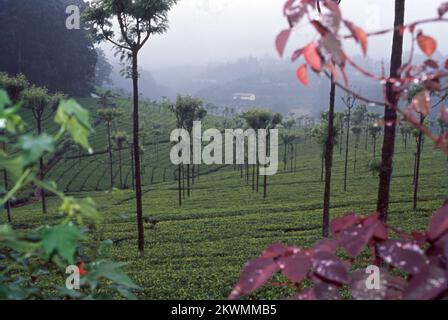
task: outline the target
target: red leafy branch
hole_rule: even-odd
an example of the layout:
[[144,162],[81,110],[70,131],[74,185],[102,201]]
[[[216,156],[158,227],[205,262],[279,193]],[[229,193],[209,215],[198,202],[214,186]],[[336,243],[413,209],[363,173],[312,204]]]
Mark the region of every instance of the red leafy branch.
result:
[[[401,120],[408,122],[414,127],[421,131],[435,143],[435,148],[439,148],[448,154],[448,134],[436,135],[428,128],[417,121],[416,113],[422,113],[430,103],[431,95],[435,93],[440,93],[448,89],[441,84],[448,76],[448,61],[437,61],[432,58],[437,49],[437,41],[417,28],[430,23],[447,23],[448,19],[444,17],[448,11],[448,2],[441,3],[435,18],[424,19],[393,28],[372,32],[367,32],[354,23],[343,18],[337,1],[329,0],[287,0],[284,6],[284,14],[288,20],[289,28],[282,31],[277,38],[276,45],[279,54],[283,56],[287,44],[294,29],[303,19],[314,28],[319,38],[294,51],[291,61],[295,61],[302,57],[306,61],[298,67],[296,74],[298,80],[304,85],[309,85],[310,80],[308,74],[309,69],[318,74],[323,73],[334,80],[337,86],[346,92],[354,95],[360,100],[371,104],[393,108],[402,116]],[[404,36],[406,31],[412,36],[410,59],[401,67],[399,78],[387,77],[383,74],[377,75],[365,69],[348,56],[343,49],[343,41],[353,39],[359,44],[364,55],[368,54],[368,43],[369,37],[384,35],[398,30]],[[399,99],[406,99],[408,90],[413,86],[420,85],[424,91],[423,95],[428,97],[428,101],[421,99],[412,102],[406,109],[402,109],[388,101],[385,93],[383,101],[375,101],[354,92],[350,88],[346,70],[347,64],[353,68],[362,75],[374,81],[378,81],[383,87],[386,93],[386,86],[392,86],[394,93]],[[417,46],[428,59],[422,63],[413,63]],[[446,107],[442,107],[440,119],[448,123],[445,115],[447,114]],[[338,69],[343,79],[343,84],[338,79]],[[342,29],[348,30],[348,34],[340,35]]]
[[[313,247],[305,249],[279,243],[270,245],[261,255],[246,264],[240,278],[229,298],[236,299],[251,294],[265,284],[277,287],[288,287],[298,291],[292,298],[302,300],[328,300],[341,299],[340,290],[344,288],[348,289],[352,299],[404,299],[419,300],[448,299],[448,200],[432,218],[425,233],[415,231],[409,234],[384,224],[377,213],[366,216],[359,216],[353,213],[349,213],[332,221],[330,227],[333,238],[319,241]],[[367,285],[370,274],[364,270],[350,271],[355,261],[365,259],[364,255],[360,258],[361,252],[370,252],[371,260],[377,266],[383,266],[380,270],[379,287],[372,289]],[[288,281],[286,282],[270,282],[274,275],[280,272]],[[404,276],[398,277],[391,274],[391,270],[399,270]],[[310,282],[312,286],[302,289],[304,282]],[[397,235],[396,239],[389,238],[392,230]],[[350,258],[346,260],[338,258],[342,253]]]

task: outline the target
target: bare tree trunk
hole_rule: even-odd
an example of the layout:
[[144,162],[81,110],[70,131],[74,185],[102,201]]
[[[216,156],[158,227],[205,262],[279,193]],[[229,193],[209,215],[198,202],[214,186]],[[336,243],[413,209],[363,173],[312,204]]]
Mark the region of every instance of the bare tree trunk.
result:
[[330,212],[331,181],[332,175],[333,156],[334,142],[334,116],[335,100],[336,88],[335,84],[332,79],[330,94],[330,102],[328,118],[328,134],[325,149],[325,183],[323,213],[323,228],[322,233],[325,238],[329,236]]
[[[5,205],[5,207],[7,215],[8,222],[10,223],[12,222],[11,209],[10,203],[8,200]],[[6,170],[3,170],[4,188],[7,193],[9,188],[8,183],[8,175]],[[5,143],[1,143],[1,150],[4,151],[5,151],[6,147]],[[3,135],[1,132],[0,135]]]
[[[382,153],[382,160],[378,193],[377,211],[379,212],[382,220],[387,222],[388,216],[390,193],[390,189],[393,167],[393,159],[395,148],[396,122],[397,116],[396,107],[398,103],[399,97],[394,91],[394,83],[388,82],[386,86],[386,93],[387,99],[392,106],[385,106],[385,115],[384,119],[386,124],[384,133]],[[395,0],[395,20],[394,25],[396,28],[394,33],[391,57],[391,61],[390,76],[396,78],[399,74],[399,69],[402,65],[403,43],[403,35],[398,27],[404,24],[405,8],[405,0]]]
[[136,206],[137,221],[138,235],[138,248],[140,253],[143,254],[145,245],[144,238],[143,210],[142,203],[141,169],[140,156],[139,133],[139,103],[138,74],[138,52],[134,51],[132,59],[132,69],[133,91],[133,138],[134,156],[135,178]]
[[185,168],[183,164],[182,165],[182,189],[183,197],[184,201],[186,199],[186,195],[185,180]]
[[[344,132],[344,121],[341,121],[341,129],[340,127],[341,133],[341,137],[343,136]],[[343,142],[341,141],[339,149],[339,154],[342,155]],[[342,140],[342,138],[340,139]]]
[[[413,211],[417,210],[418,201],[419,179],[420,174],[421,154],[422,150],[423,134],[421,130],[419,133],[417,144],[416,162],[415,173],[414,185],[413,206]],[[425,117],[422,115],[420,115],[420,124],[423,125],[424,123]]]
[[[44,189],[40,189],[40,193],[42,204],[42,211],[45,215],[47,212],[46,195]],[[44,166],[43,159],[42,156],[39,160],[39,164],[40,180],[44,180],[45,177],[43,172]],[[39,136],[41,133],[42,135],[42,123],[41,125],[42,119],[40,114],[37,119],[37,128]]]
[[347,182],[348,166],[349,146],[350,134],[351,108],[348,108],[347,128],[346,139],[346,145],[345,162],[344,181],[344,191],[347,191]]
[[123,188],[123,184],[122,169],[122,151],[120,147],[119,150],[119,167],[120,183],[120,188]]
[[[266,199],[267,197],[268,181],[268,177],[265,171],[264,180],[264,189],[263,198]],[[270,154],[270,133],[268,129],[268,132],[266,136],[266,154]],[[265,168],[269,167],[267,165],[267,164],[265,164]],[[266,159],[265,158],[265,163],[266,163]]]
[[134,161],[134,155],[133,144],[130,144],[131,162],[131,169],[132,187],[133,191],[135,191],[135,178]]
[[377,137],[375,136],[373,136],[373,159],[376,159],[376,153]]
[[186,176],[187,180],[187,194],[189,198],[191,195],[190,177],[190,166],[191,165],[187,164],[187,178]]
[[256,165],[252,165],[252,190],[255,191],[255,171]]
[[324,180],[324,174],[325,162],[324,164],[325,158],[325,150],[323,147],[321,158],[321,182],[325,181]]
[[248,186],[249,184],[249,169],[248,158],[246,158],[246,180]]
[[293,167],[294,151],[294,146],[295,145],[291,144],[290,149],[291,154],[290,157],[290,169],[292,173],[293,171]]
[[287,166],[288,162],[287,158],[288,150],[289,146],[286,144],[285,143],[284,150],[284,160],[283,158],[284,164],[284,170],[286,173],[287,169]]
[[296,145],[295,148],[294,163],[294,173],[298,172],[297,171],[297,163],[298,149],[298,145]]
[[112,152],[111,133],[111,123],[109,121],[107,122],[108,138],[109,158],[110,176],[110,187],[112,190],[114,186],[113,171],[113,157]]
[[182,205],[182,173],[181,164],[179,164],[178,167],[178,201],[180,208]]

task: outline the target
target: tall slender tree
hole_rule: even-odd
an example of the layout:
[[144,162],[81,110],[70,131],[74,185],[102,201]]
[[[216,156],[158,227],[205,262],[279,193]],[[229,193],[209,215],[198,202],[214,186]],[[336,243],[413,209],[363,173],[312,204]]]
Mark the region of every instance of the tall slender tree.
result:
[[[269,153],[270,137],[269,130],[275,128],[282,123],[282,117],[279,113],[275,113],[269,110],[258,108],[254,108],[242,114],[242,118],[246,120],[247,126],[255,130],[263,129],[267,129],[266,146],[266,153]],[[264,175],[263,182],[263,197],[267,199],[267,185],[268,179],[267,175]],[[259,158],[257,152],[256,163],[254,167],[257,166],[257,172],[259,172]],[[257,151],[259,146],[257,137]],[[258,138],[258,132],[257,135]]]
[[[136,204],[138,239],[138,248],[140,253],[143,253],[145,248],[143,218],[140,153],[139,132],[139,84],[138,59],[139,53],[152,35],[165,33],[168,28],[168,14],[178,0],[100,0],[91,2],[84,14],[84,18],[97,40],[101,41],[105,40],[113,44],[118,53],[121,54],[122,61],[129,61],[131,66],[127,68],[127,73],[132,78],[133,88],[133,137],[135,180]],[[118,23],[119,34],[116,34],[114,27],[114,22]]]
[[[388,217],[390,194],[390,190],[393,167],[393,159],[395,148],[396,125],[397,119],[397,113],[396,108],[398,104],[399,97],[394,90],[394,84],[389,81],[386,86],[386,92],[387,100],[390,104],[385,106],[385,111],[384,120],[386,124],[384,132],[384,136],[382,152],[382,162],[380,172],[380,178],[378,192],[377,210],[380,214],[382,220],[387,221]],[[390,68],[390,77],[395,78],[399,78],[399,70],[402,64],[403,46],[403,34],[399,27],[404,24],[405,10],[405,0],[395,0],[395,19],[394,23],[395,31],[394,30]]]
[[119,160],[119,172],[120,188],[124,187],[123,181],[122,164],[122,151],[128,141],[128,136],[126,132],[122,131],[118,131],[113,134],[112,139],[115,145],[118,150]]
[[357,99],[355,96],[348,95],[341,98],[343,102],[346,107],[346,134],[345,155],[344,180],[344,191],[347,191],[347,185],[348,165],[349,147],[351,127],[351,117],[353,108],[355,108]]
[[[24,107],[30,110],[36,122],[36,126],[37,134],[40,135],[45,132],[44,126],[44,122],[52,116],[55,111],[57,106],[64,97],[62,94],[49,95],[47,88],[33,86],[32,87],[25,89],[22,94],[24,103]],[[41,198],[42,206],[42,212],[47,213],[46,195],[44,190],[38,189]],[[41,181],[45,178],[43,171],[44,167],[44,159],[40,158],[39,162],[40,176]]]
[[[21,75],[16,76],[12,77],[5,73],[0,73],[0,88],[4,89],[8,94],[12,102],[16,103],[19,101],[24,90],[29,87],[29,83],[25,76]],[[12,214],[11,205],[9,201],[5,203],[5,207],[7,214],[8,222],[12,222]],[[7,192],[9,188],[8,179],[8,172],[3,169],[4,188]],[[6,143],[1,143],[0,147],[3,152],[7,151],[6,150]],[[4,134],[3,130],[0,130],[0,137]]]
[[[328,115],[328,130],[327,139],[325,145],[324,160],[325,158],[325,184],[323,204],[323,226],[322,231],[323,237],[329,237],[330,211],[331,182],[332,175],[333,157],[334,144],[335,140],[334,115],[335,109],[335,105],[336,85],[333,76],[331,77],[330,92],[330,99]],[[320,1],[317,1],[318,11],[321,12]],[[334,0],[338,5],[341,3],[341,0]]]
[[106,109],[98,109],[98,115],[106,124],[107,135],[108,141],[109,166],[110,174],[110,188],[113,189],[114,187],[113,161],[113,156],[112,133],[112,124],[116,118],[122,115],[122,111],[117,108],[110,108]]

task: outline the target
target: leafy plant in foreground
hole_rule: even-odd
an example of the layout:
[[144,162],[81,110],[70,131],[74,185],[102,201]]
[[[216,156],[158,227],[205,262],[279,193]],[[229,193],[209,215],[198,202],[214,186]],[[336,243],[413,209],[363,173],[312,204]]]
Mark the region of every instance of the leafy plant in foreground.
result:
[[[319,241],[311,248],[305,249],[279,243],[270,245],[261,255],[246,264],[239,280],[229,298],[237,299],[250,294],[271,280],[276,273],[281,272],[288,282],[274,284],[293,288],[297,292],[291,299],[304,300],[341,300],[341,289],[347,289],[352,299],[363,300],[395,300],[399,299],[416,300],[448,299],[448,199],[432,218],[425,233],[415,232],[408,234],[389,226],[381,221],[379,213],[366,216],[361,216],[351,213],[331,221],[330,228],[333,238]],[[368,247],[372,264],[380,268],[379,288],[371,289],[367,284],[370,275],[364,269],[352,271],[356,258],[365,258],[364,252]],[[342,260],[336,254],[342,250],[350,259]],[[395,240],[389,237],[392,231],[399,237]],[[309,282],[312,286],[305,286]]]
[[[14,184],[11,190],[5,190],[5,195],[0,201],[0,214],[3,214],[5,204],[18,192],[27,186],[34,185],[41,189],[58,197],[61,203],[58,209],[60,223],[53,226],[43,225],[32,231],[22,232],[15,230],[9,225],[0,225],[0,299],[29,299],[33,298],[44,299],[50,298],[73,299],[104,299],[116,295],[115,291],[127,298],[135,298],[131,290],[138,288],[122,270],[123,264],[106,260],[105,250],[111,241],[103,241],[92,236],[93,240],[89,238],[88,230],[96,230],[102,221],[102,216],[98,213],[94,202],[90,198],[76,199],[65,195],[57,189],[55,183],[41,180],[39,160],[46,154],[54,152],[56,144],[62,140],[68,132],[71,136],[71,139],[87,150],[91,148],[87,138],[93,130],[91,126],[88,112],[73,100],[61,100],[56,112],[55,121],[60,127],[58,132],[54,135],[43,133],[36,135],[24,133],[25,124],[17,113],[23,103],[12,103],[5,91],[0,90],[0,123],[4,132],[2,140],[12,146],[10,154],[0,151],[0,169],[7,170]],[[66,286],[66,267],[77,264],[80,277],[80,290],[69,290]],[[52,284],[50,289],[43,289],[48,276],[55,280],[55,274],[61,283]]]

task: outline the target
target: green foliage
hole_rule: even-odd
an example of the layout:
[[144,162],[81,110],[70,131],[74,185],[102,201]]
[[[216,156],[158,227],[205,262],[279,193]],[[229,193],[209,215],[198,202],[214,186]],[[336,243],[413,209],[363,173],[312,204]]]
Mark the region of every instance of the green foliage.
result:
[[72,138],[75,143],[77,143],[86,149],[91,150],[90,143],[89,145],[88,138],[89,134],[93,132],[93,129],[90,124],[89,115],[88,111],[82,108],[75,100],[71,99],[62,101],[56,113],[55,122],[61,126],[61,130],[60,133],[67,131],[70,133]]
[[98,116],[103,120],[106,122],[110,123],[120,116],[123,115],[123,110],[121,110],[117,108],[104,108],[98,110]]
[[0,73],[0,89],[5,89],[12,101],[16,102],[20,99],[22,91],[27,88],[29,87],[29,83],[25,76],[22,74],[18,75],[14,77],[10,76],[6,73]]
[[249,127],[256,130],[261,129],[272,129],[277,127],[282,121],[282,117],[279,113],[275,113],[269,110],[260,108],[254,108],[242,113],[242,117],[246,122]]
[[22,163],[22,167],[25,169],[37,162],[46,152],[50,153],[54,151],[54,142],[53,137],[46,134],[42,134],[39,136],[24,135],[19,138],[17,146],[22,150],[22,157],[21,155]]
[[49,258],[55,253],[60,254],[58,255],[66,260],[69,264],[73,264],[78,241],[82,240],[86,240],[85,235],[74,225],[69,224],[67,225],[61,225],[51,228],[45,228],[42,233],[42,245],[44,250],[44,254],[45,258]]
[[[45,85],[51,92],[62,91],[74,96],[84,96],[92,93],[96,61],[96,53],[92,42],[88,37],[82,24],[80,30],[70,30],[65,27],[65,23],[68,16],[65,12],[68,5],[77,5],[82,11],[85,6],[84,0],[62,0],[28,1],[2,0],[0,14],[0,30],[2,30],[2,44],[0,48],[0,69],[10,74],[18,74],[23,73],[31,83],[41,86]],[[15,100],[19,98],[7,89],[12,99]]]
[[200,99],[189,96],[178,96],[175,104],[170,107],[171,111],[175,114],[177,121],[177,126],[183,128],[189,132],[193,131],[193,121],[201,121],[205,118],[207,114],[207,110],[202,107],[203,103]]
[[117,131],[112,135],[112,139],[118,149],[122,149],[129,140],[129,136],[126,132],[122,131]]
[[[0,299],[60,298],[83,299],[102,299],[114,292],[128,298],[135,298],[130,290],[138,288],[122,270],[124,264],[104,260],[102,246],[96,247],[91,256],[81,256],[82,252],[88,251],[90,245],[87,231],[99,227],[103,217],[97,211],[95,202],[91,198],[81,199],[66,196],[58,190],[55,183],[42,181],[39,177],[39,161],[45,153],[54,153],[56,144],[67,130],[71,135],[71,139],[78,142],[85,148],[90,148],[88,137],[92,131],[88,112],[73,100],[61,101],[54,121],[61,126],[56,136],[42,134],[37,136],[22,133],[23,125],[20,118],[16,113],[19,107],[8,107],[11,103],[4,91],[0,91],[0,115],[7,123],[11,123],[5,133],[3,142],[10,143],[17,141],[13,155],[2,152],[0,156],[0,168],[8,171],[14,178],[14,185],[11,190],[2,190],[1,209],[20,190],[32,184],[45,191],[56,195],[61,203],[59,210],[60,218],[55,226],[46,225],[24,232],[15,231],[10,225],[0,225],[0,257],[2,264],[0,268]],[[66,266],[75,264],[83,271],[80,291],[71,291],[60,285],[53,286],[49,293],[41,289],[35,281],[55,273],[64,276]],[[85,228],[86,222],[90,228]]]
[[[101,41],[115,38],[115,33],[112,27],[114,17],[118,19],[120,24],[127,24],[122,33],[117,41],[119,45],[125,46],[129,46],[133,43],[138,44],[135,40],[141,33],[146,32],[149,34],[161,34],[167,31],[168,25],[168,13],[178,0],[141,0],[133,1],[111,0],[101,0],[91,3],[89,8],[83,13],[84,21],[91,27],[90,30],[95,39]],[[126,21],[122,20],[123,16],[127,17]]]

